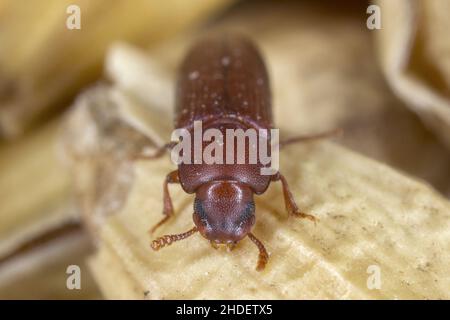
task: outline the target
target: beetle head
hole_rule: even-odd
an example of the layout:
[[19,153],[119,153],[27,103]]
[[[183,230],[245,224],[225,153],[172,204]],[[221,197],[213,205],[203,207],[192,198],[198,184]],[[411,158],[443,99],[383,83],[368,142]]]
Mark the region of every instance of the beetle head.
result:
[[213,243],[234,244],[247,236],[255,222],[255,208],[253,198],[253,191],[249,186],[235,181],[213,181],[203,185],[197,190],[194,205],[194,210],[193,219],[201,235]]
[[185,239],[198,231],[215,246],[218,244],[226,244],[230,250],[239,241],[248,236],[251,241],[258,247],[259,251],[258,263],[256,269],[259,271],[263,270],[268,260],[269,256],[262,242],[255,237],[250,231],[255,222],[255,208],[253,198],[253,192],[251,188],[245,184],[233,181],[213,181],[203,185],[197,190],[194,205],[194,210],[193,219],[196,226],[183,233],[163,236],[156,239],[152,242],[152,249],[158,250],[175,242]]

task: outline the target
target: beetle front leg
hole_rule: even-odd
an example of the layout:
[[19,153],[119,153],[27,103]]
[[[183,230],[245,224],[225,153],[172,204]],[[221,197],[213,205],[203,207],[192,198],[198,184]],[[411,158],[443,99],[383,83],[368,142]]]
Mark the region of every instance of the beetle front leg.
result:
[[277,174],[273,176],[272,181],[281,181],[282,185],[283,192],[286,209],[290,215],[301,218],[305,218],[310,220],[314,222],[318,221],[317,220],[313,215],[307,214],[300,211],[289,188],[287,181],[283,175],[279,173],[277,173]]
[[150,160],[159,158],[163,156],[167,151],[171,151],[173,148],[178,142],[169,142],[157,148],[156,149],[153,154],[140,154],[133,156],[132,160]]
[[169,190],[168,185],[172,183],[180,183],[179,179],[178,170],[176,170],[171,172],[167,175],[163,185],[163,212],[164,218],[159,221],[155,226],[150,229],[150,233],[152,233],[159,227],[167,221],[174,213],[173,206]]

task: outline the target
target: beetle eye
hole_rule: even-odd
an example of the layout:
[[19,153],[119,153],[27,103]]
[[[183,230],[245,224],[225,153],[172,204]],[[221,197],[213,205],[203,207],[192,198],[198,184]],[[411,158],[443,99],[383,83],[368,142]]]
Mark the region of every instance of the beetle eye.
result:
[[207,219],[207,215],[202,205],[201,200],[197,199],[195,199],[194,202],[194,210],[196,214],[200,217],[200,220],[204,223],[206,223]]
[[241,224],[248,220],[251,216],[253,216],[255,209],[255,205],[253,201],[248,203],[242,215],[241,216]]

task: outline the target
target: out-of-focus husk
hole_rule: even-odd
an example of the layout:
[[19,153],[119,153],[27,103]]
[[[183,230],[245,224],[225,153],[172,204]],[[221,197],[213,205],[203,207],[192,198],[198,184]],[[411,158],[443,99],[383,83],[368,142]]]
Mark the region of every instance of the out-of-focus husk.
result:
[[[102,297],[94,280],[86,264],[86,256],[91,252],[92,248],[90,241],[85,233],[79,228],[73,228],[72,230],[59,234],[58,237],[35,246],[0,263],[0,299],[101,299]],[[69,275],[67,272],[68,267],[74,265],[80,267],[80,289],[70,289],[66,286]]]
[[55,121],[14,143],[4,144],[0,149],[0,201],[1,205],[0,226],[0,259],[10,254],[34,238],[38,238],[44,234],[50,229],[55,229],[78,219],[71,200],[70,174],[61,164],[57,154],[57,139],[59,132],[59,122]]
[[397,1],[379,0],[374,2],[381,7],[382,29],[374,31],[380,60],[385,74],[392,88],[403,101],[423,119],[426,124],[435,131],[450,148],[450,43],[448,33],[450,29],[450,21],[447,16],[450,11],[450,2],[443,0],[425,0],[415,1],[401,0]]
[[[226,0],[193,0],[189,1],[179,0],[158,1],[138,0],[131,1],[123,0],[118,1],[100,0],[93,1],[83,0],[51,0],[35,2],[7,0],[3,0],[0,6],[0,134],[7,137],[15,136],[21,133],[32,124],[47,116],[54,110],[67,102],[84,84],[95,79],[100,73],[104,54],[108,46],[116,40],[124,40],[143,45],[151,45],[158,41],[205,19],[232,1]],[[66,26],[66,20],[69,16],[67,9],[71,5],[78,5],[81,11],[81,30],[69,30]]]
[[[57,150],[60,122],[57,120],[11,143],[3,143],[0,148],[0,295],[0,299],[50,299],[99,298],[100,295],[85,264],[85,259],[90,247],[86,235],[81,230],[70,187],[70,173],[61,165]],[[73,263],[82,267],[82,290],[68,290],[66,286],[66,268]]]

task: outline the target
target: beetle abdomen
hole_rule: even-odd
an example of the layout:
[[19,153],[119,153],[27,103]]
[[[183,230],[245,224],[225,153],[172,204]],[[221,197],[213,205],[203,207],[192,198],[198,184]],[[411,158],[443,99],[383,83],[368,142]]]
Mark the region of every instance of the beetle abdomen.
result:
[[207,38],[198,43],[190,50],[181,66],[178,82],[176,100],[175,128],[190,128],[196,120],[207,122],[216,120],[225,121],[229,120],[249,123],[253,126],[263,128],[272,128],[271,97],[267,71],[261,56],[255,46],[247,39],[241,36],[233,35],[227,35],[222,37]]

